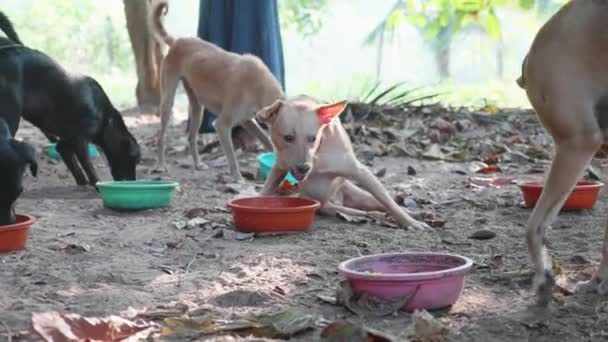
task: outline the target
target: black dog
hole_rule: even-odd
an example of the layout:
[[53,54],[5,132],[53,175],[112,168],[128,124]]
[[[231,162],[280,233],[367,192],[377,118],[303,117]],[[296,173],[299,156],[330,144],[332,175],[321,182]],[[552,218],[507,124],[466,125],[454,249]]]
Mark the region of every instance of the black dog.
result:
[[0,29],[7,35],[8,39],[0,37],[0,117],[5,119],[14,137],[22,117],[37,127],[53,142],[57,142],[57,149],[64,162],[74,177],[78,185],[93,184],[99,181],[88,154],[88,143],[91,142],[99,146],[107,158],[114,180],[136,180],[136,167],[140,159],[140,148],[136,140],[128,130],[120,114],[114,107],[102,88],[93,78],[85,76],[79,77],[69,75],[63,68],[42,52],[28,48],[22,44],[9,19],[0,11]]
[[5,121],[0,118],[0,225],[15,224],[14,204],[16,200],[23,191],[22,180],[26,165],[28,165],[33,176],[37,176],[37,162],[36,164],[34,149],[28,144],[14,140]]

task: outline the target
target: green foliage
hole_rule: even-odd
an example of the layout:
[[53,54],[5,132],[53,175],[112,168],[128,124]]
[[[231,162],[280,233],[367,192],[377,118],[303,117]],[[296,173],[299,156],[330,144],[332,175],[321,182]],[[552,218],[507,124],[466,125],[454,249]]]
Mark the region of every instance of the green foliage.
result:
[[3,0],[3,10],[10,16],[20,37],[27,46],[40,50],[52,57],[68,71],[91,75],[96,78],[106,90],[117,105],[129,105],[133,103],[135,82],[134,59],[126,27],[123,4],[121,0],[103,1],[59,0],[52,1],[30,0]]
[[[502,35],[500,21],[495,12],[500,8],[509,7],[524,10],[533,10],[537,5],[547,6],[548,1],[561,6],[569,0],[406,0],[406,5],[394,9],[394,11],[402,12],[401,16],[405,16],[407,21],[423,29],[425,38],[433,41],[442,31],[448,31],[453,34],[472,24],[480,25],[490,37],[497,39]],[[388,17],[395,17],[395,13],[390,13]],[[403,0],[398,0],[399,4]]]
[[364,90],[363,95],[359,97],[359,101],[372,105],[376,105],[397,107],[401,107],[409,105],[413,103],[418,103],[422,101],[432,99],[440,95],[437,93],[426,92],[424,87],[417,87],[413,88],[406,86],[405,82],[400,82],[384,87],[381,82],[377,82],[368,89]]
[[322,20],[325,14],[324,9],[327,3],[326,0],[279,0],[281,26],[284,28],[295,28],[298,33],[305,37],[309,37],[319,32],[322,26]]

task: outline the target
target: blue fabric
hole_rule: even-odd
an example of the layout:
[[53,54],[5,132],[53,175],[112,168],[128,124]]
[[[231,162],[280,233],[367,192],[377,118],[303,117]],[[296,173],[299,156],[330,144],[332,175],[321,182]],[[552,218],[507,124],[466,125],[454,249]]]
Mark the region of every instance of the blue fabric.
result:
[[[209,42],[213,43],[226,50],[240,54],[249,53],[260,57],[279,81],[284,89],[284,61],[277,2],[276,0],[201,0],[198,30],[198,37]],[[204,118],[200,132],[214,132],[212,124],[215,119],[215,114],[205,111]]]

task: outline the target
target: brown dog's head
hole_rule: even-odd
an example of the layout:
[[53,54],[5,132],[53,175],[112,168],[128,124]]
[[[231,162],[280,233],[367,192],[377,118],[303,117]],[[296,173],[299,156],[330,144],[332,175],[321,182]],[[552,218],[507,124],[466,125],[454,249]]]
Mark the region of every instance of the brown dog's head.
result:
[[315,99],[302,95],[286,100],[281,99],[257,112],[257,118],[269,126],[271,138],[277,154],[277,162],[279,166],[290,171],[297,180],[303,180],[312,168],[314,155],[319,145],[322,128],[339,115],[346,107],[346,101],[327,105],[319,104]]

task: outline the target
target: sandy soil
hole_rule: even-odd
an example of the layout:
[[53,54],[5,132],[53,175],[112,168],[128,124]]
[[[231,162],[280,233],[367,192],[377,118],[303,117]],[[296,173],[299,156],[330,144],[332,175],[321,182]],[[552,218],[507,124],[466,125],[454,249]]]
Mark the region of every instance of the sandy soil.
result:
[[[314,229],[303,234],[247,237],[232,233],[231,215],[224,211],[226,201],[235,196],[234,188],[223,181],[227,170],[225,158],[216,150],[203,156],[210,169],[194,171],[185,147],[183,113],[171,131],[170,173],[164,177],[180,181],[181,186],[170,208],[132,213],[119,213],[105,208],[93,188],[77,187],[63,164],[51,161],[44,153],[45,140],[39,132],[25,123],[18,136],[35,145],[40,152],[40,176],[36,179],[26,175],[24,193],[17,205],[17,211],[37,217],[26,251],[0,256],[0,320],[10,328],[16,340],[34,338],[24,332],[31,327],[31,313],[57,310],[91,316],[118,314],[130,308],[138,310],[182,310],[200,307],[225,315],[285,307],[299,307],[321,315],[325,323],[344,318],[390,333],[405,341],[405,329],[413,319],[406,313],[380,318],[356,316],[344,308],[321,301],[319,295],[332,296],[338,283],[337,264],[349,258],[374,253],[404,251],[446,251],[464,255],[476,261],[461,299],[451,308],[432,314],[450,327],[450,341],[598,341],[608,339],[608,306],[606,300],[593,295],[558,296],[546,320],[528,306],[533,302],[523,226],[531,210],[522,208],[520,190],[515,186],[478,189],[469,187],[469,178],[479,176],[469,171],[469,162],[452,162],[370,154],[368,145],[357,149],[376,171],[386,168],[382,181],[393,194],[403,194],[416,200],[420,207],[411,209],[415,213],[428,213],[446,221],[444,226],[427,231],[410,231],[390,228],[373,222],[351,224],[338,218],[318,217]],[[597,265],[605,221],[601,214],[606,198],[606,191],[593,211],[562,213],[548,234],[550,249],[565,273],[561,280],[569,286],[576,280],[588,279]],[[128,124],[141,142],[146,154],[138,175],[142,178],[157,177],[147,173],[154,161],[152,139],[159,121],[151,115],[136,115],[126,114]],[[546,169],[546,163],[519,162],[501,164],[504,177],[542,179],[542,174],[530,174],[530,167]],[[214,224],[190,229],[176,229],[172,222],[183,220],[186,212],[194,208],[208,209],[207,219]],[[494,138],[512,128],[498,122],[464,128],[460,136]],[[516,133],[538,135],[540,131],[533,114],[516,113],[524,125],[516,126]],[[241,153],[239,159],[245,170],[256,174],[255,153]],[[482,228],[496,232],[496,237],[488,240],[468,239],[469,235]],[[291,338],[295,341],[311,341],[319,335],[320,327]],[[95,163],[102,179],[109,179],[109,173],[101,158]],[[408,165],[416,169],[416,175],[407,175]],[[4,330],[0,325],[0,336],[6,336]],[[222,237],[216,232],[226,229]]]

